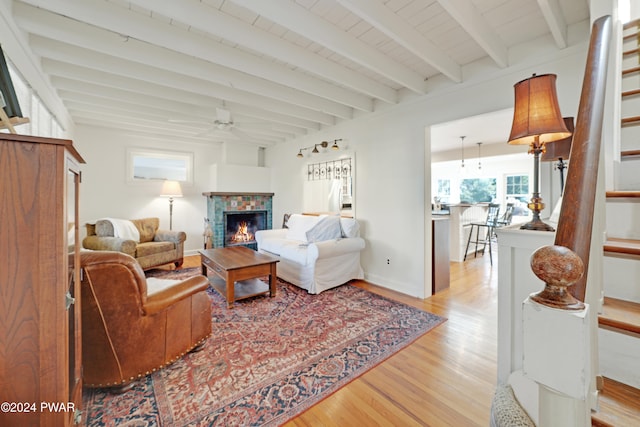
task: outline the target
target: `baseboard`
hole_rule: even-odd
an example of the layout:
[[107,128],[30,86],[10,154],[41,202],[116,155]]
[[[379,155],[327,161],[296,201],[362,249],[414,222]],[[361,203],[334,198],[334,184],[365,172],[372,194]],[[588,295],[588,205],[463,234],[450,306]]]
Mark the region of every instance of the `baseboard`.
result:
[[414,297],[421,298],[414,290],[406,286],[407,284],[403,282],[396,282],[387,278],[372,274],[365,274],[365,280],[370,283],[383,288],[398,292]]

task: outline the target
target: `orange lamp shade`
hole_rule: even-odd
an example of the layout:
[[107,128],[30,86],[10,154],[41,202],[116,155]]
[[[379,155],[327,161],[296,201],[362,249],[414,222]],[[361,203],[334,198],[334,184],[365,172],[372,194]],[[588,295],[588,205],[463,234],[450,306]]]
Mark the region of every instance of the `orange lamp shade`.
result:
[[537,141],[544,143],[558,140],[571,136],[571,132],[567,129],[558,105],[556,89],[556,74],[547,74],[538,76],[534,75],[515,84],[515,100],[513,122],[508,144],[530,144]]
[[[546,151],[541,154],[540,161],[555,161],[560,159],[569,160],[572,140],[574,135],[571,136],[545,145]],[[573,133],[574,129],[574,117],[565,117],[564,120],[568,130]]]

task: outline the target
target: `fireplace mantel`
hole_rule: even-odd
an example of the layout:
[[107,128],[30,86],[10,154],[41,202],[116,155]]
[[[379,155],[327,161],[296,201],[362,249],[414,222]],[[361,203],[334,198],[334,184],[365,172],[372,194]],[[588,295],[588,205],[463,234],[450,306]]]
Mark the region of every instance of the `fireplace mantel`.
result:
[[203,192],[202,195],[207,197],[218,196],[262,196],[271,197],[275,194],[273,193],[268,193],[242,192]]

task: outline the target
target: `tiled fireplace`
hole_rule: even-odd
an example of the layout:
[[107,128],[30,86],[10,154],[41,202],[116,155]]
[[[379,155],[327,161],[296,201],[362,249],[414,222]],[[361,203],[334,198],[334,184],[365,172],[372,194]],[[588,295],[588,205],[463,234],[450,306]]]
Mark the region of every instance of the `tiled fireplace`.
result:
[[213,247],[218,248],[228,246],[245,246],[256,249],[256,244],[254,238],[255,232],[261,229],[272,229],[272,201],[273,193],[241,193],[219,192],[208,192],[203,194],[207,199],[207,217],[213,230]]

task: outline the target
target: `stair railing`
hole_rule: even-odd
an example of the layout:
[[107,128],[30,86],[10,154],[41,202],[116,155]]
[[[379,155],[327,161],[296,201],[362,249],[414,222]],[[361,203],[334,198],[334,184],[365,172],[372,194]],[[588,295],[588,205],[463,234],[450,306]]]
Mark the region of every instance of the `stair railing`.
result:
[[587,275],[588,271],[597,183],[598,166],[600,157],[607,74],[607,63],[611,33],[611,17],[607,15],[599,18],[593,23],[586,66],[575,129],[573,136],[568,172],[554,245],[538,249],[532,256],[531,265],[533,272],[546,283],[544,290],[532,297],[534,301],[549,306],[566,310],[580,310],[584,308]]

